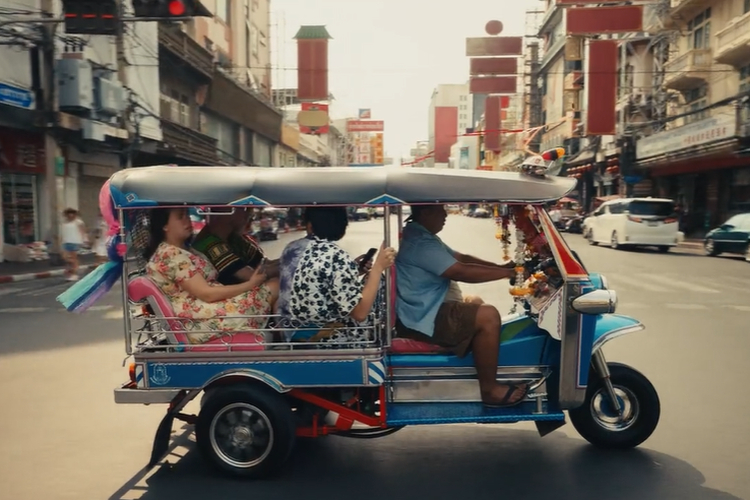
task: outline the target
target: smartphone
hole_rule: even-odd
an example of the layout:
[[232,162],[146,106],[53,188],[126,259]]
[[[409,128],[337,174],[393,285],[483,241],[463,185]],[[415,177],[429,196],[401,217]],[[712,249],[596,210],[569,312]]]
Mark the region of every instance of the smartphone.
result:
[[366,253],[362,259],[359,264],[360,270],[364,270],[366,266],[373,258],[377,252],[377,248],[370,248],[367,253]]
[[267,260],[264,256],[258,266],[258,269],[260,273],[265,273],[265,268]]

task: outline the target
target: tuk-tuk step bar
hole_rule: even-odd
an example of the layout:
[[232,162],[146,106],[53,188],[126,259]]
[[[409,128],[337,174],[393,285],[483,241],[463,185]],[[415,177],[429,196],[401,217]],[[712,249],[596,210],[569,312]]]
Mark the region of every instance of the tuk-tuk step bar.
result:
[[516,406],[505,408],[489,408],[480,403],[391,403],[388,408],[387,419],[388,426],[466,423],[513,423],[521,421],[565,421],[565,414],[560,411],[545,413],[536,413],[535,408],[531,411],[532,402],[526,402]]

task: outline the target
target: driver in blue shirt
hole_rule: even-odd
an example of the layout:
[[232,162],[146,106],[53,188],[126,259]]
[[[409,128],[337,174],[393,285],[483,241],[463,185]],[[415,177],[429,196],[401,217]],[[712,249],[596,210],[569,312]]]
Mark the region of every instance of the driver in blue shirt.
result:
[[437,235],[444,227],[447,215],[443,205],[415,205],[405,227],[396,260],[397,279],[396,328],[398,336],[438,345],[449,349],[461,358],[472,350],[477,371],[482,401],[486,406],[495,407],[512,406],[524,401],[529,385],[501,384],[496,380],[501,327],[501,316],[495,307],[475,301],[453,300],[448,292],[452,282],[481,283],[510,278],[514,275],[513,263],[500,265],[456,252],[445,244]]

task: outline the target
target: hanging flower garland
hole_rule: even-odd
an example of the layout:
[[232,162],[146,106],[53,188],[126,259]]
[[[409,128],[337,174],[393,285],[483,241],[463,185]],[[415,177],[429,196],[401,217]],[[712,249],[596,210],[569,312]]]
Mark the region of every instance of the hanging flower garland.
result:
[[503,215],[500,214],[499,205],[494,205],[494,213],[495,223],[497,228],[495,236],[501,242],[503,253],[503,261],[506,261],[510,260],[510,251],[511,235],[509,227],[511,218],[509,214],[507,213]]
[[529,207],[523,206],[514,206],[512,210],[515,229],[516,246],[514,258],[516,276],[514,286],[510,288],[510,293],[514,298],[513,313],[517,310],[518,305],[523,303],[526,298],[546,289],[547,277],[543,271],[537,272],[527,278],[526,273],[527,263],[539,255],[539,250],[535,244],[543,237],[532,221],[533,214]]

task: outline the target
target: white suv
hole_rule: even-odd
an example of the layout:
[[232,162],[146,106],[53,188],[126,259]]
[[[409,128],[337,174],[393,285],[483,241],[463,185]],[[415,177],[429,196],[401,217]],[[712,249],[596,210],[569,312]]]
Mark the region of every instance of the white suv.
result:
[[656,198],[628,198],[607,201],[583,221],[583,235],[593,246],[602,243],[608,244],[615,249],[626,246],[656,246],[661,252],[667,252],[672,247],[678,244],[680,237],[678,225],[679,220],[675,210],[675,204],[673,200]]

